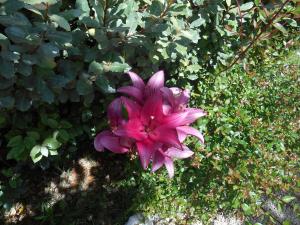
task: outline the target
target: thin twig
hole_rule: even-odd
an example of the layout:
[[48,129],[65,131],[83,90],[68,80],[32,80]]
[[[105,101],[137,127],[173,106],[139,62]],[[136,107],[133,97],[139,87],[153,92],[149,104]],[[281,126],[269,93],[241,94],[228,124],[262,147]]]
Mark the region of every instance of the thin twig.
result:
[[239,0],[236,0],[238,11],[240,18],[240,24],[239,35],[242,40],[243,36],[243,33],[242,33],[244,29],[243,28],[243,19],[241,11],[240,6]]
[[292,0],[286,0],[281,6],[280,8],[273,16],[265,26],[261,29],[260,33],[255,36],[251,42],[236,58],[228,67],[220,72],[219,73],[219,74],[228,70],[234,66],[236,62],[238,62],[245,54],[255,43],[267,29],[271,26],[273,22],[277,17],[279,14],[283,9],[286,4]]

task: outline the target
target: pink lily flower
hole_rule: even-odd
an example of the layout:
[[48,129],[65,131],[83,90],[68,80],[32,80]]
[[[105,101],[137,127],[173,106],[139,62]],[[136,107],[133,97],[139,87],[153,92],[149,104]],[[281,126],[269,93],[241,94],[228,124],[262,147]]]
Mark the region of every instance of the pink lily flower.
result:
[[[163,71],[159,71],[150,78],[147,84],[136,74],[132,72],[128,73],[132,81],[133,85],[119,88],[117,91],[130,97],[121,97],[114,100],[108,107],[108,115],[111,131],[104,131],[98,134],[94,140],[94,144],[97,151],[104,151],[104,147],[116,153],[125,153],[131,150],[136,150],[139,156],[143,168],[146,169],[152,160],[152,170],[153,172],[165,165],[168,171],[170,177],[173,177],[174,171],[173,160],[187,158],[193,155],[192,151],[182,144],[185,139],[188,135],[192,135],[196,137],[204,144],[204,137],[197,129],[188,126],[199,118],[207,114],[202,110],[194,108],[188,108],[189,92],[178,88],[170,88],[164,87],[164,75]],[[122,108],[126,109],[128,116],[124,118],[122,112]]]

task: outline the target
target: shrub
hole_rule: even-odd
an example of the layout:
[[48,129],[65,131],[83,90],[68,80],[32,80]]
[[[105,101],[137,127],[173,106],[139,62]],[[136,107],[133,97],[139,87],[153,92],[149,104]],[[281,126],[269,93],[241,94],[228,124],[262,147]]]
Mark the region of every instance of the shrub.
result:
[[[298,104],[295,92],[297,83],[293,77],[279,75],[287,73],[281,63],[270,59],[286,53],[283,49],[291,46],[300,39],[295,34],[299,28],[296,19],[300,11],[296,1],[274,1],[187,0],[124,0],[0,0],[0,127],[1,131],[0,146],[1,175],[0,190],[0,206],[8,201],[10,190],[21,188],[22,178],[13,170],[25,164],[34,167],[31,160],[43,169],[69,161],[78,154],[77,149],[84,145],[85,149],[92,148],[92,140],[96,134],[107,127],[107,121],[103,119],[108,105],[115,96],[116,89],[128,81],[122,73],[132,70],[140,74],[144,78],[162,68],[169,74],[168,86],[179,86],[191,89],[193,100],[192,105],[209,111],[209,117],[196,126],[205,133],[207,138],[205,150],[190,140],[189,146],[197,151],[191,168],[183,162],[174,181],[166,181],[164,175],[143,173],[141,177],[117,182],[117,186],[132,186],[139,191],[136,204],[141,203],[137,208],[152,212],[172,210],[163,206],[175,201],[183,210],[190,206],[199,213],[207,211],[203,204],[209,205],[211,210],[241,208],[253,212],[254,201],[260,193],[270,193],[275,187],[287,189],[294,184],[293,171],[286,176],[285,169],[294,169],[295,155],[298,131],[289,126],[297,117],[291,105]],[[129,174],[137,170],[133,165],[127,168]],[[292,162],[288,164],[276,156],[288,159]],[[149,193],[152,199],[145,199],[144,193]],[[243,58],[249,49],[250,57]],[[259,177],[265,176],[267,183]],[[263,92],[257,87],[265,87]],[[278,105],[280,98],[284,102]],[[261,187],[256,193],[255,187]],[[220,73],[227,68],[227,73]],[[205,212],[202,217],[209,217]]]

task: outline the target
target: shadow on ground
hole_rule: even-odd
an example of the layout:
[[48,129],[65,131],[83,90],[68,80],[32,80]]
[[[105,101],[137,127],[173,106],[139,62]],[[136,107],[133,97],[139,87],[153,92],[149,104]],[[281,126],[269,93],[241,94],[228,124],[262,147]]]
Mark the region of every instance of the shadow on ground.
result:
[[[57,170],[43,171],[40,169],[31,170],[26,167],[22,168],[24,180],[24,189],[21,195],[13,200],[13,206],[0,220],[4,220],[4,224],[32,225],[37,224],[58,224],[63,225],[100,224],[110,225],[123,224],[134,211],[134,207],[133,200],[137,193],[137,184],[123,186],[118,184],[127,179],[126,167],[130,161],[127,157],[110,153],[102,154],[93,154],[80,157],[72,163],[64,165],[62,171]],[[135,176],[139,176],[138,171]],[[128,174],[132,177],[132,173]]]

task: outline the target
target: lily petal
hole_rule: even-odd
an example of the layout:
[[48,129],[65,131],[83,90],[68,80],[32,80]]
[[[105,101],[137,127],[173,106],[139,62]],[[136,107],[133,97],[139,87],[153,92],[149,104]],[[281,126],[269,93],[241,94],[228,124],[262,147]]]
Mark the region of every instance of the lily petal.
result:
[[101,147],[107,148],[109,150],[115,153],[124,153],[128,152],[129,149],[128,148],[121,145],[120,142],[120,138],[114,135],[113,133],[109,132],[105,132],[105,133],[101,135],[101,132],[98,137],[98,134],[96,138],[97,139],[95,147],[96,147],[101,151]]
[[183,146],[183,150],[176,148],[173,147],[169,148],[168,149],[165,153],[165,154],[171,158],[182,159],[190,157],[195,153],[188,148],[189,147]]
[[164,165],[165,157],[160,151],[156,151],[153,158],[152,168],[152,172],[154,172],[160,168]]
[[150,160],[155,151],[153,143],[144,141],[146,142],[136,142],[137,148],[140,158],[141,163],[143,168],[146,170],[150,162]]
[[94,139],[94,146],[97,151],[102,152],[104,151],[104,147],[101,142],[102,138],[106,136],[110,136],[111,134],[111,132],[109,131],[103,131],[99,133],[99,135],[98,133]]
[[160,93],[158,92],[156,92],[156,93],[148,97],[142,109],[141,114],[141,120],[144,124],[148,124],[149,122],[149,120],[153,120],[155,119],[156,121],[161,119],[163,116],[162,101],[162,97]]
[[145,133],[144,128],[139,119],[131,119],[126,123],[118,127],[114,130],[113,131],[114,134],[121,137],[126,137],[131,138],[137,141],[140,141],[145,139],[146,137],[147,139],[147,134]]
[[167,126],[173,128],[175,128],[179,126],[186,125],[186,117],[188,116],[188,112],[176,112],[178,113],[173,113],[168,115],[165,117],[164,118],[162,122],[163,126]]
[[145,88],[145,84],[144,82],[136,73],[132,72],[128,72],[127,74],[129,75],[132,81],[134,87],[136,87],[142,90]]
[[169,102],[171,106],[175,106],[174,105],[175,101],[174,103],[175,98],[173,93],[170,89],[166,87],[162,87],[160,90],[163,94],[164,98]]
[[176,129],[178,133],[178,137],[180,142],[183,142],[185,139],[187,135],[192,135],[196,137],[204,144],[204,138],[202,134],[196,129],[192,127],[188,126],[179,126],[181,127],[177,127]]
[[141,106],[136,102],[130,99],[125,97],[121,97],[121,100],[126,109],[128,114],[128,118],[131,119],[137,118],[140,117]]
[[125,87],[121,87],[116,90],[121,93],[126,94],[129,96],[133,97],[140,102],[143,100],[143,92],[139,88],[132,86],[123,86]]
[[112,101],[108,107],[108,113],[107,113],[109,121],[112,127],[117,126],[120,124],[123,118],[122,117],[122,105],[121,98],[118,98],[113,101]]
[[187,105],[190,97],[190,91],[186,89],[184,89],[181,93],[179,97],[177,99],[177,104],[180,105]]
[[153,92],[155,92],[164,86],[164,72],[161,70],[154,74],[149,80],[145,88],[145,95],[148,96],[153,94]]
[[171,158],[167,157],[165,157],[165,165],[168,172],[170,178],[172,178],[174,175],[174,167],[173,160]]
[[167,127],[160,126],[156,128],[156,129],[149,133],[149,136],[152,140],[160,142],[171,145],[178,148],[181,148],[181,144],[178,138],[177,132],[176,129]]

